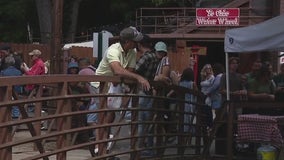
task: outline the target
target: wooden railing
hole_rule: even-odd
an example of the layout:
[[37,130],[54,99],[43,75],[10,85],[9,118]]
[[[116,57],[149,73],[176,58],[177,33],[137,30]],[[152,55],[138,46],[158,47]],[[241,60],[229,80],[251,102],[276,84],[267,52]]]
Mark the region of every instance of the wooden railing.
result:
[[[86,148],[90,150],[90,158],[95,159],[105,159],[114,156],[119,156],[124,155],[130,159],[142,159],[140,152],[146,150],[153,150],[156,154],[156,158],[175,158],[200,157],[206,140],[207,134],[205,130],[203,108],[204,108],[202,95],[198,92],[194,92],[185,88],[176,86],[169,86],[152,82],[152,86],[156,88],[157,92],[157,96],[145,96],[154,99],[153,107],[149,110],[154,114],[151,121],[142,122],[138,121],[137,113],[143,109],[138,107],[138,102],[140,95],[136,93],[137,87],[136,82],[118,77],[92,76],[64,75],[46,75],[42,76],[2,77],[0,77],[0,139],[0,159],[11,160],[13,153],[13,148],[25,144],[34,143],[34,149],[39,153],[34,155],[27,155],[21,159],[48,159],[52,156],[56,156],[56,159],[61,160],[69,159],[67,153],[73,150]],[[102,85],[111,82],[130,84],[133,86],[133,92],[115,95],[127,98],[132,97],[132,108],[128,108],[125,101],[119,109],[110,109],[106,107],[106,100],[110,95],[103,92],[99,94],[80,93],[72,94],[69,89],[71,83],[78,83],[81,82],[101,82]],[[76,103],[81,101],[82,98],[89,98],[92,97],[99,97],[101,103],[99,110],[78,110]],[[98,124],[94,126],[82,125],[72,125],[72,122],[78,122],[78,117],[84,117],[90,113],[99,113],[99,120]],[[183,133],[185,114],[193,114],[196,120],[192,125],[195,129],[195,134],[187,133]],[[170,111],[164,107],[165,100],[172,100],[176,105],[170,112],[177,117],[175,120],[168,122],[163,119],[163,113]],[[13,87],[15,85],[35,84],[34,90],[27,95],[20,95],[14,92]],[[78,134],[83,133],[89,133],[95,129],[99,129],[99,135],[96,140],[89,139],[78,142]],[[154,134],[145,133],[145,136],[140,137],[137,133],[137,126],[142,123],[150,125],[154,130]],[[126,144],[131,147],[126,150],[113,152],[107,150],[107,142],[114,142],[114,144]],[[137,142],[138,138],[144,138],[148,136],[153,136],[155,140],[154,147],[138,146]],[[105,114],[111,111],[116,112],[117,117],[114,123],[104,123],[106,118]],[[184,103],[193,103],[196,107],[196,113],[184,113]],[[15,119],[11,118],[11,110],[12,106],[16,106],[20,109],[21,116]],[[194,95],[199,98],[197,102],[189,102],[184,100],[185,93],[189,93]],[[27,131],[32,135],[28,138],[23,137],[15,139],[15,132],[21,132]],[[171,89],[177,93],[177,97],[171,99],[165,96],[165,92]],[[165,132],[164,126],[169,124],[176,127],[176,132]],[[130,123],[124,120],[124,115],[126,111],[130,111],[132,115]],[[53,140],[56,144],[51,151],[46,151],[46,145]],[[129,133],[119,134],[122,127],[129,127]],[[110,140],[106,128],[111,128],[114,137]],[[173,137],[175,141],[170,144],[166,142],[166,137]],[[94,149],[95,144],[99,145],[99,152],[95,154]],[[27,112],[30,106],[34,106],[34,113]],[[42,122],[48,125],[43,129],[41,125]],[[46,111],[47,115],[42,114],[42,110]]]

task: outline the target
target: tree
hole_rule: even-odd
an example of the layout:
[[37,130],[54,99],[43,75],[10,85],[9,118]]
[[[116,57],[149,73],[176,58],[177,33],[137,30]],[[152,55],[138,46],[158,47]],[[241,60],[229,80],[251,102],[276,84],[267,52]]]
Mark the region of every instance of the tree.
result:
[[[181,6],[180,4],[185,4],[195,0],[185,0],[181,1],[175,0],[153,0],[149,1],[121,0],[64,0],[63,19],[63,39],[66,39],[61,43],[68,42],[74,42],[76,37],[82,33],[86,33],[98,32],[102,30],[107,30],[117,35],[123,26],[135,25],[135,13],[136,9],[143,7],[166,6],[170,6],[174,4],[176,6]],[[52,17],[51,12],[53,5],[51,0],[0,0],[0,16],[1,20],[0,27],[0,41],[11,42],[22,42],[20,43],[32,42],[49,43],[51,36]],[[30,29],[28,33],[28,25]],[[90,28],[96,28],[93,30]]]
[[74,42],[76,33],[78,18],[79,7],[81,2],[83,1],[81,0],[74,0],[72,4],[71,5],[71,14],[68,15],[70,15],[71,23],[69,26],[69,28],[67,34],[66,42]]
[[9,42],[27,42],[28,38],[27,26],[28,24],[32,25],[37,24],[37,22],[33,20],[37,18],[35,17],[36,13],[36,10],[34,10],[35,6],[33,2],[33,0],[12,0],[14,1],[8,0],[1,0],[0,3],[0,20],[1,18],[0,28],[1,32],[0,33],[0,41]]
[[41,43],[50,43],[51,33],[52,20],[51,17],[52,10],[51,1],[49,0],[36,0],[36,6],[38,15],[40,30],[40,35]]

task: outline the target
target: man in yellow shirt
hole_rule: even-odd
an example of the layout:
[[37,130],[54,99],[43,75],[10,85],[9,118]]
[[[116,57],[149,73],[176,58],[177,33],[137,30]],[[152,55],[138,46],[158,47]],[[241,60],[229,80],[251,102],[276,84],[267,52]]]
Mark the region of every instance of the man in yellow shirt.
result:
[[[120,41],[111,45],[106,51],[100,63],[96,70],[96,75],[111,76],[117,75],[118,76],[135,79],[140,84],[142,89],[146,91],[150,90],[150,85],[147,79],[144,78],[138,74],[137,74],[133,72],[135,68],[136,62],[136,55],[137,53],[135,47],[137,46],[137,42],[141,41],[143,39],[143,35],[134,27],[127,27],[120,32]],[[107,119],[107,123],[110,123],[114,121],[115,114],[113,112],[109,112],[106,119]]]

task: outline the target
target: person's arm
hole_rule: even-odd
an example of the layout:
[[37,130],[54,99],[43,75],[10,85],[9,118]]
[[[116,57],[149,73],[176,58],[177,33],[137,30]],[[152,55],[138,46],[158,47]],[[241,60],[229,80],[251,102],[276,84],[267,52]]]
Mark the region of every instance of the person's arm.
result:
[[169,79],[170,75],[169,77],[170,73],[170,66],[168,65],[164,66],[162,68],[162,73],[159,74],[155,76],[154,80],[157,81],[162,81],[168,84],[170,83],[170,77]]
[[27,75],[39,75],[43,73],[44,73],[44,64],[42,63],[36,62],[38,63],[35,63],[29,70],[28,67],[25,67],[24,69],[24,73]]
[[214,91],[217,90],[220,85],[221,81],[221,76],[216,76],[214,80],[212,85],[208,87],[206,91],[208,92],[205,94],[210,94]]
[[257,85],[255,81],[251,82],[249,82],[249,85],[247,93],[248,95],[249,100],[265,101],[273,101],[275,98],[274,94],[270,93],[258,93],[254,92],[258,89],[257,88],[256,89]]
[[276,97],[272,94],[264,93],[255,93],[251,91],[248,91],[248,98],[251,100],[266,101],[273,101],[275,98]]
[[220,79],[219,93],[223,95],[226,95],[226,76],[227,75],[223,74]]
[[144,78],[141,76],[130,71],[126,69],[121,66],[120,62],[116,61],[114,61],[110,63],[111,68],[115,76],[116,75],[130,78],[135,79],[141,84],[144,90],[148,91],[150,89],[150,85],[148,81]]
[[194,81],[193,83],[193,90],[198,91],[198,87],[196,83]]
[[131,72],[135,72],[135,70],[136,69],[132,68],[127,67],[126,69]]
[[160,62],[159,66],[161,66],[160,70],[158,66],[156,73],[157,72],[154,79],[156,81],[162,81],[168,84],[170,84],[171,80],[170,79],[170,63],[168,57],[166,56],[165,58],[164,56]]
[[147,61],[147,57],[144,55],[146,54],[142,55],[138,61],[137,62],[135,68],[135,72],[140,74],[141,76],[140,72],[141,73],[145,70],[145,66],[147,66],[147,64],[145,64]]

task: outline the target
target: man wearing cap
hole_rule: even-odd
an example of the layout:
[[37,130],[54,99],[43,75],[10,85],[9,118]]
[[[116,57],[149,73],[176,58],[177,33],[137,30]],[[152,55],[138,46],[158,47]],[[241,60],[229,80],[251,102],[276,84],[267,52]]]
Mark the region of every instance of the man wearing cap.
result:
[[[150,85],[147,79],[143,78],[141,75],[134,73],[134,71],[136,63],[136,55],[137,53],[135,49],[137,42],[141,41],[143,39],[143,35],[134,27],[130,27],[123,29],[120,33],[120,41],[116,43],[111,45],[106,51],[97,69],[96,70],[96,75],[112,76],[116,75],[129,78],[135,79],[141,84],[141,88],[146,91],[150,89]],[[111,116],[112,118],[107,121],[112,122],[114,117]]]
[[167,46],[164,42],[160,41],[155,44],[155,50],[159,59],[161,59],[161,60],[157,68],[154,80],[157,81],[162,81],[168,84],[170,83],[170,64],[169,59],[167,55],[168,51],[167,50]]
[[136,63],[136,53],[135,46],[136,48],[136,43],[142,40],[143,39],[143,35],[134,27],[130,27],[123,29],[120,33],[120,42],[111,45],[106,51],[103,58],[99,64],[99,65],[96,71],[96,75],[100,75],[111,76],[116,75],[135,79],[139,82],[144,90],[148,90],[150,89],[150,85],[148,81],[140,75],[133,73]]
[[[135,72],[147,79],[147,80],[152,81],[154,80],[155,73],[160,60],[155,52],[154,52],[151,38],[147,35],[143,35],[143,39],[138,43],[138,50],[142,53],[143,53],[136,63]],[[138,112],[138,122],[142,124],[138,124],[138,132],[139,136],[147,136],[147,138],[143,137],[138,139],[138,143],[139,147],[153,147],[153,136],[149,136],[149,134],[154,134],[148,128],[146,124],[143,124],[143,122],[148,121],[150,121],[152,117],[152,112],[149,110],[152,108],[153,100],[152,98],[143,97],[146,95],[152,95],[152,90],[148,91],[146,91],[140,90],[138,94],[141,95],[138,102],[139,106],[142,110]],[[154,154],[155,153],[150,150],[146,150],[141,152],[141,156]]]
[[[41,51],[37,49],[33,50],[33,51],[29,53],[29,57],[30,56],[32,60],[33,65],[30,69],[26,64],[27,63],[23,63],[21,66],[21,68],[25,75],[41,75],[45,74],[45,67],[44,63],[40,57],[41,55]],[[26,88],[27,91],[31,91],[34,87],[34,85],[27,85]]]
[[[111,45],[106,51],[96,70],[96,75],[110,76],[114,76],[115,75],[129,78],[136,79],[141,86],[142,90],[148,90],[150,89],[150,85],[147,79],[144,78],[138,74],[137,74],[133,72],[136,64],[136,53],[137,55],[135,48],[137,44],[137,42],[141,41],[143,39],[143,35],[134,27],[127,27],[120,32],[120,41],[116,43]],[[106,119],[107,119],[108,124],[109,123],[113,122],[115,114],[110,112],[109,112]],[[90,122],[89,118],[88,121]]]

